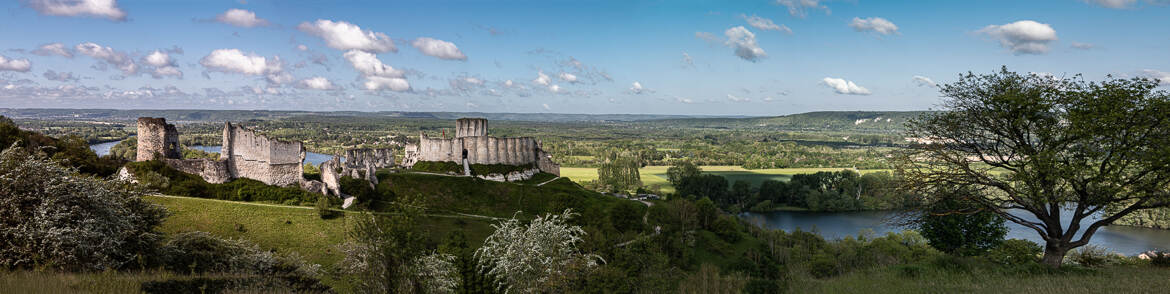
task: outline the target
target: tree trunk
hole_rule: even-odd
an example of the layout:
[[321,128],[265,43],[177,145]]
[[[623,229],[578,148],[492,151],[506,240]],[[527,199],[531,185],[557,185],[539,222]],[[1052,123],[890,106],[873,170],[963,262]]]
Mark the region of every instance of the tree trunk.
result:
[[1068,252],[1070,250],[1067,245],[1052,242],[1048,242],[1045,248],[1044,254],[1042,258],[1041,263],[1050,267],[1055,268],[1060,267],[1065,256]]

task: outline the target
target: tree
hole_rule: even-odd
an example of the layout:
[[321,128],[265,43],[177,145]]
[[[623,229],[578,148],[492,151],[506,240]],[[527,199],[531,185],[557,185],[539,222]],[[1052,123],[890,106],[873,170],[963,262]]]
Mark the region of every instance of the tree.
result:
[[[349,232],[349,241],[341,245],[341,251],[345,253],[345,257],[341,262],[342,271],[355,279],[354,283],[362,292],[373,293],[415,293],[426,292],[442,285],[426,285],[427,280],[419,279],[420,275],[427,274],[422,272],[431,260],[418,260],[424,256],[423,244],[425,239],[416,220],[422,214],[421,201],[407,198],[394,201],[385,214],[369,215],[358,219]],[[444,257],[438,260],[448,260]]]
[[637,153],[625,151],[615,151],[607,153],[605,160],[598,169],[598,180],[603,186],[607,187],[612,191],[629,191],[641,187],[642,183],[640,177],[639,169],[641,166],[641,159]]
[[[957,82],[942,87],[945,111],[920,117],[908,123],[907,136],[920,141],[899,157],[897,168],[906,181],[906,186],[926,195],[959,187],[974,191],[971,200],[980,207],[1035,231],[1045,241],[1043,263],[1057,268],[1069,250],[1087,244],[1099,228],[1138,210],[1170,206],[1167,186],[1170,181],[1170,98],[1165,91],[1155,91],[1157,80],[1109,78],[1101,82],[1085,82],[1078,76],[1069,79],[1009,72],[1006,67],[999,72],[985,75],[963,74]],[[1099,213],[1101,219],[1088,223],[1078,239],[1073,239],[1082,229],[1082,220]],[[1107,207],[1117,205],[1120,209],[1105,211]]]
[[691,161],[679,161],[671,167],[667,169],[667,180],[673,185],[678,186],[684,178],[699,176],[702,172],[701,168],[700,168]]
[[917,223],[919,231],[932,247],[948,253],[967,256],[977,255],[995,247],[1002,243],[1007,232],[1004,219],[995,213],[984,210],[966,200],[961,191],[951,195],[942,197],[921,213]]
[[699,198],[706,197],[710,198],[717,203],[725,205],[729,204],[728,197],[728,183],[724,177],[710,174],[701,174],[703,175],[683,178],[676,187],[676,194],[690,197]]
[[567,209],[559,215],[549,214],[539,216],[526,226],[514,218],[492,225],[496,229],[484,242],[481,248],[476,251],[475,256],[479,261],[480,267],[499,280],[498,286],[507,292],[531,293],[542,292],[558,292],[553,290],[567,288],[569,282],[597,265],[600,257],[579,252],[577,247],[585,232],[580,226],[568,225],[567,221],[575,215]]

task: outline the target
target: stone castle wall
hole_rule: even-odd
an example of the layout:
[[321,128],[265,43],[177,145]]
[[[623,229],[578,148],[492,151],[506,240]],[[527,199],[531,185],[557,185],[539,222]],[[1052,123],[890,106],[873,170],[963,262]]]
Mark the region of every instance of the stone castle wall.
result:
[[247,128],[225,123],[220,159],[227,162],[229,173],[235,178],[248,178],[258,180],[270,185],[287,186],[303,181],[303,163],[306,153],[300,142],[292,142],[270,139]]
[[500,138],[484,136],[447,139],[437,138],[431,138],[421,135],[418,147],[418,161],[441,161],[462,162],[466,150],[466,157],[471,164],[498,164],[519,165],[532,164],[538,161],[537,157],[539,145],[535,139],[529,137],[509,138]]
[[164,159],[164,162],[169,166],[178,170],[186,173],[198,175],[203,178],[206,182],[218,184],[227,182],[233,178],[226,161],[207,159]]
[[394,154],[394,150],[390,148],[373,149],[365,148],[360,149],[349,149],[345,151],[346,165],[351,166],[371,166],[375,168],[387,168],[395,166]]
[[156,159],[156,155],[160,155],[163,158],[181,158],[181,153],[179,149],[178,137],[179,133],[173,124],[167,124],[165,118],[140,117],[138,120],[136,161],[144,161]]
[[419,145],[407,147],[406,156],[403,161],[403,165],[410,166],[419,161],[444,161],[461,163],[465,157],[472,164],[536,165],[543,172],[559,175],[559,165],[552,161],[550,155],[542,149],[541,142],[531,137],[503,138],[487,136],[488,123],[486,119],[464,118],[457,120],[456,128],[456,137],[451,139],[443,138],[430,138],[420,133]]

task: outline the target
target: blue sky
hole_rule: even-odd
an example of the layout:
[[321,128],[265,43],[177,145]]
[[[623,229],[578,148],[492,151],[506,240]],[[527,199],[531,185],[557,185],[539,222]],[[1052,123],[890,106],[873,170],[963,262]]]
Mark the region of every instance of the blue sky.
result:
[[776,115],[823,110],[921,110],[935,107],[940,100],[933,84],[948,83],[963,71],[990,72],[1004,65],[1015,71],[1068,76],[1079,73],[1094,81],[1108,76],[1170,78],[1170,6],[1163,0],[968,1],[864,1],[768,0],[750,1],[367,1],[169,1],[29,0],[0,2],[0,107],[264,109],[277,110],[444,111],[746,115]]

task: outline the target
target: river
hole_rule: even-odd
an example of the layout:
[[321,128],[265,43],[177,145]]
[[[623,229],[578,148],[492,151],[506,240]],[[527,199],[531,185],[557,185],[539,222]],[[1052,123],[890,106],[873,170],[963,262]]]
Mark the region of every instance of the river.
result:
[[[848,236],[855,236],[867,229],[880,235],[907,229],[889,223],[897,213],[890,211],[833,212],[807,212],[780,211],[765,213],[744,213],[740,216],[750,221],[762,224],[768,228],[792,231],[798,228],[807,231],[814,230],[827,239],[838,239]],[[1131,255],[1154,249],[1166,250],[1170,248],[1170,230],[1165,230],[1124,226],[1108,226],[1098,230],[1090,240],[1090,244],[1103,247],[1122,254]],[[1009,230],[1006,238],[1026,239],[1044,245],[1038,234],[1033,230],[1011,222],[1007,222]],[[1062,215],[1066,229],[1071,220],[1072,210],[1066,210]],[[1092,217],[1082,221],[1082,229],[1075,237],[1079,238],[1081,232],[1093,221],[1100,218]],[[1015,215],[1028,216],[1024,212]]]
[[[305,163],[309,163],[314,165],[318,165],[323,162],[332,159],[333,155],[310,152],[306,152],[306,156]],[[90,149],[94,151],[99,156],[103,156],[109,154],[111,148],[119,142],[117,140],[112,142],[108,142],[90,145]],[[207,152],[213,152],[217,153],[221,150],[221,146],[209,146],[196,145],[187,147],[190,148],[200,150]],[[344,161],[344,157],[342,157],[342,161]]]

